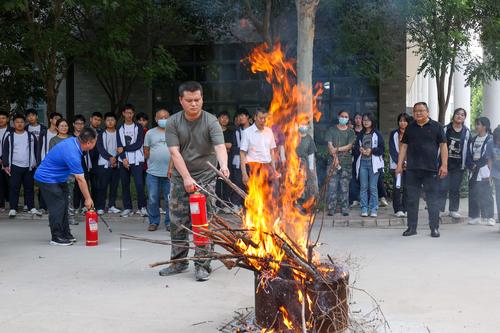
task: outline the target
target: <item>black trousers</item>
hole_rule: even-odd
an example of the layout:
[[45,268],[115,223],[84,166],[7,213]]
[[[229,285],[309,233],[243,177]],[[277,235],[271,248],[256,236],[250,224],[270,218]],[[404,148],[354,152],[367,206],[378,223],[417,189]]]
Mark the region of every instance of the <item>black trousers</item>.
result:
[[500,223],[500,179],[494,179],[495,189],[495,194],[497,209],[497,221],[499,221]]
[[394,170],[390,170],[393,177],[393,194],[392,198],[393,202],[393,207],[395,214],[399,211],[403,212],[407,212],[407,206],[408,194],[406,180],[406,171],[401,176],[401,184],[400,188],[396,188],[397,178]]
[[138,210],[146,206],[146,202],[145,197],[143,176],[144,170],[143,163],[139,163],[139,165],[129,165],[129,169],[124,168],[120,162],[120,179],[122,183],[122,193],[124,209],[133,209],[130,190],[130,178],[132,177],[134,181],[136,188],[137,194],[137,198]]
[[469,217],[472,218],[494,218],[494,208],[492,192],[492,188],[488,179],[480,181],[476,181],[471,179],[469,182]]
[[5,172],[0,165],[0,208],[5,208],[5,204],[9,199],[9,181],[8,176]]
[[70,234],[68,219],[69,192],[68,185],[65,181],[64,183],[38,183],[44,199],[47,205],[48,211],[49,222],[52,238],[58,237],[63,238],[68,238]]
[[[236,168],[233,164],[232,167],[230,177],[231,181],[236,185],[243,190],[245,190],[245,185],[243,184],[242,177],[242,172],[240,168]],[[233,204],[241,206],[243,205],[243,198],[233,190],[231,188],[230,193],[230,200]]]
[[19,202],[20,189],[22,184],[24,191],[24,201],[30,211],[34,206],[34,170],[30,171],[28,167],[25,168],[19,167],[15,165],[11,165],[10,190],[9,197],[10,209],[17,210]]
[[439,210],[442,212],[444,212],[446,208],[446,204],[447,196],[449,199],[449,212],[456,212],[459,210],[460,200],[460,190],[462,183],[464,172],[464,170],[458,169],[453,169],[448,171],[448,176],[444,178],[439,180],[439,194],[438,192]]
[[384,169],[382,168],[380,169],[379,170],[379,175],[377,184],[378,196],[379,200],[381,198],[388,198],[387,192],[385,188],[384,178],[385,180],[384,173]]
[[95,170],[96,174],[96,190],[97,194],[96,201],[96,209],[100,210],[104,210],[106,206],[106,197],[108,193],[108,189],[109,187],[108,207],[116,206],[117,191],[120,178],[120,172],[119,168],[106,168],[103,166],[98,166]]
[[418,223],[418,215],[420,198],[422,190],[423,189],[425,193],[429,217],[429,226],[431,229],[435,229],[439,228],[439,208],[437,200],[437,190],[438,192],[437,180],[438,176],[436,172],[421,170],[406,170],[406,177],[407,191],[412,195],[407,197],[408,227],[416,228]]
[[[73,190],[73,208],[75,209],[79,209],[80,207],[84,207],[85,203],[84,202],[85,200],[79,186],[77,181],[75,179],[75,184]],[[87,183],[87,187],[90,183],[90,177],[89,173],[85,171],[84,174]]]

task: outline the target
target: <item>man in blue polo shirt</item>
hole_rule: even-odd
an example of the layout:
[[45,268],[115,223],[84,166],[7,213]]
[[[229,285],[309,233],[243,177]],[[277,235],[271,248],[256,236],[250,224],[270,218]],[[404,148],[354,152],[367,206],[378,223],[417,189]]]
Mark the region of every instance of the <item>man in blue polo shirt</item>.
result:
[[63,246],[72,245],[76,240],[71,234],[68,221],[69,192],[67,182],[68,176],[73,173],[85,200],[85,206],[88,210],[93,207],[93,203],[84,174],[81,162],[83,151],[89,151],[95,147],[97,134],[92,128],[84,128],[78,137],[73,137],[66,139],[55,146],[49,152],[38,168],[35,173],[35,179],[38,183],[44,199],[47,205],[49,216],[49,222],[52,238],[50,244]]

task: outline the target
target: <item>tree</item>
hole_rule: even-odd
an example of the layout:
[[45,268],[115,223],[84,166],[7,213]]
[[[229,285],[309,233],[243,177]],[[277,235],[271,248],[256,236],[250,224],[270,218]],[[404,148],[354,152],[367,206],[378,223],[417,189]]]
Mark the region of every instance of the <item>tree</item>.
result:
[[84,67],[95,75],[110,101],[110,112],[117,112],[119,108],[125,104],[129,97],[135,83],[139,81],[150,84],[156,77],[171,78],[177,68],[175,61],[164,45],[165,41],[172,40],[174,32],[183,35],[174,26],[183,26],[183,22],[175,13],[173,8],[156,1],[126,0],[117,2],[111,1],[86,0],[80,3],[71,14],[73,25],[77,28],[74,37],[81,47],[80,52],[80,60]]
[[45,99],[47,107],[47,114],[56,111],[56,104],[60,86],[66,75],[67,69],[70,64],[70,60],[75,56],[73,44],[68,42],[71,38],[72,27],[68,24],[66,14],[76,3],[72,1],[58,0],[46,1],[8,0],[4,2],[3,9],[7,11],[19,12],[22,18],[19,22],[23,27],[21,40],[23,50],[29,50],[32,52],[35,69],[40,77],[45,91]]

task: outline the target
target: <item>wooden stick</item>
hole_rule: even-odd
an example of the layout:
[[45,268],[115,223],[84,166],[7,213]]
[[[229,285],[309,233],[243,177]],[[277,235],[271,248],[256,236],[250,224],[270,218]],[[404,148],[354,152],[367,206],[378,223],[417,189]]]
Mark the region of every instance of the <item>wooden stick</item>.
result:
[[207,163],[213,171],[229,185],[234,191],[244,199],[246,199],[247,195],[242,189],[235,184],[214,166],[208,161],[207,162]]

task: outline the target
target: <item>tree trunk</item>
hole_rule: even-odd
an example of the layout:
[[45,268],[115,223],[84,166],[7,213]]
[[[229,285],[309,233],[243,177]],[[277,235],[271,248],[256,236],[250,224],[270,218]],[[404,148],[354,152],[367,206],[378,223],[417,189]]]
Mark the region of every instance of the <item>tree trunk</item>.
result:
[[300,102],[298,106],[298,112],[306,113],[311,121],[311,125],[313,119],[312,80],[313,58],[313,52],[315,28],[315,17],[319,1],[320,0],[296,0],[298,30],[297,53],[297,81],[299,89],[307,95]]
[[55,89],[55,84],[56,83],[51,80],[48,80],[47,84],[46,82],[46,110],[47,118],[48,120],[48,116],[53,112],[56,112],[57,106],[57,98],[58,92],[56,88]]

